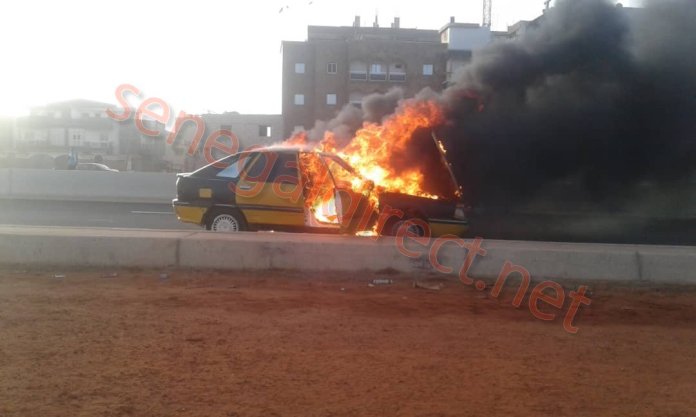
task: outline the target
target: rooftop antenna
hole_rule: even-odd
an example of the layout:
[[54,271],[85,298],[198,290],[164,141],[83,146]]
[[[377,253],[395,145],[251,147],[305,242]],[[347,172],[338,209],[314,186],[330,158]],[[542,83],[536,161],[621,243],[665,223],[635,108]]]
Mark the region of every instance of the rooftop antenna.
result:
[[375,28],[379,28],[378,17],[378,11],[376,8],[375,15],[375,20],[373,24],[374,29]]

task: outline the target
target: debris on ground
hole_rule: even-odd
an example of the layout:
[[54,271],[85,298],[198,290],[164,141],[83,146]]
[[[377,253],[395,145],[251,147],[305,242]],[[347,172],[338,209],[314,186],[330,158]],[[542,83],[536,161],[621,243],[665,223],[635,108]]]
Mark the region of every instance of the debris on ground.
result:
[[375,279],[370,282],[374,285],[389,285],[394,283],[394,281],[390,279]]
[[54,273],[53,278],[58,279],[62,279],[66,278],[66,275],[64,274],[55,274]]
[[413,282],[413,288],[425,289],[430,290],[438,291],[442,289],[445,285],[441,283],[435,283],[420,281],[417,280]]
[[101,275],[102,278],[114,278],[118,277],[118,273],[114,272],[110,273],[106,273]]

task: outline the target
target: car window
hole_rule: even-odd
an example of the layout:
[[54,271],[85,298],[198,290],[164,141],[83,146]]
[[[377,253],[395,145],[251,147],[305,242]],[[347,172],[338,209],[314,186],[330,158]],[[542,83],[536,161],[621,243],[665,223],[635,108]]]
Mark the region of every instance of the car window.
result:
[[241,158],[240,160],[240,155],[236,155],[226,161],[224,161],[230,165],[223,169],[215,176],[221,178],[229,178],[233,179],[238,178],[241,172],[250,159],[248,158]]
[[298,184],[298,165],[296,153],[278,153],[278,157],[271,172],[268,182],[280,182],[290,184]]
[[236,154],[225,158],[221,159],[194,171],[193,175],[200,177],[211,178],[216,177],[219,172],[227,168],[233,162],[240,158],[240,154]]
[[327,165],[333,177],[335,182],[342,182],[351,183],[356,180],[357,176],[354,172],[350,171],[350,167],[341,160],[340,159],[328,156],[324,156],[323,158]]
[[247,179],[251,181],[263,181],[267,179],[270,167],[268,167],[269,159],[266,153],[257,153],[258,157],[254,158],[252,153],[248,159],[253,161],[253,165],[249,166],[246,175]]

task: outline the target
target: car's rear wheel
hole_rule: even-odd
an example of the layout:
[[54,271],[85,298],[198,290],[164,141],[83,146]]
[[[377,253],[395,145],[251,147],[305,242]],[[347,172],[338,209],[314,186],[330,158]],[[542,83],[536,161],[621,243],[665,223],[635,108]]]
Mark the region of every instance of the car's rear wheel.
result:
[[428,224],[421,219],[416,217],[405,219],[394,219],[384,225],[382,232],[383,235],[392,236],[396,236],[399,232],[401,228],[405,227],[409,234],[413,236],[424,237],[428,232],[423,228]]
[[237,210],[216,210],[208,216],[208,220],[206,224],[207,230],[226,233],[233,233],[246,230],[246,223],[242,215]]

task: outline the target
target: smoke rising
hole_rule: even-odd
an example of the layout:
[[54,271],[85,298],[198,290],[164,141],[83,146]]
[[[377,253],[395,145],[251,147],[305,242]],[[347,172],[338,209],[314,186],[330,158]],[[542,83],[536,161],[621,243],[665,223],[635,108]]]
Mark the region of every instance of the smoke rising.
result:
[[[436,100],[445,111],[445,122],[435,130],[448,149],[447,156],[468,201],[472,203],[517,203],[534,199],[547,184],[559,180],[572,180],[598,202],[644,180],[668,183],[683,181],[693,174],[696,162],[696,4],[691,0],[664,0],[652,3],[642,9],[623,9],[603,0],[561,0],[517,39],[496,42],[474,54],[472,61],[457,74],[453,84],[439,95],[425,90],[414,100]],[[339,144],[347,144],[363,122],[379,123],[407,102],[398,89],[385,94],[366,97],[361,110],[348,105],[333,121],[317,124],[307,137],[314,142],[320,140],[326,131],[333,132]],[[429,176],[438,158],[425,133],[416,132],[411,149],[394,156],[395,167],[419,165]],[[434,174],[433,182],[440,182],[440,174]]]
[[[492,202],[531,199],[544,184],[554,180],[572,178],[581,183],[594,199],[600,200],[641,180],[666,181],[683,180],[691,174],[695,164],[696,102],[696,4],[688,1],[669,1],[639,9],[627,10],[600,0],[563,1],[540,19],[539,25],[518,39],[495,44],[475,55],[471,63],[457,75],[456,83],[443,94],[449,122],[442,131],[455,170],[470,200]],[[486,109],[477,113],[467,92],[474,90],[482,97]]]

